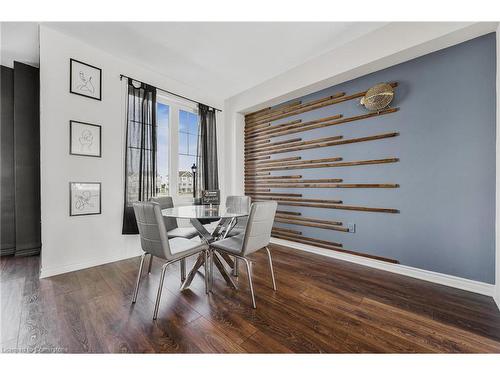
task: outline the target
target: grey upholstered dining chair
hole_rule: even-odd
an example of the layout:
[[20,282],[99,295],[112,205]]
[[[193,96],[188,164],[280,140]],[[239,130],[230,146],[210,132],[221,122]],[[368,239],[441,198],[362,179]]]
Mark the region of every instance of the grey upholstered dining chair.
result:
[[[140,236],[142,248],[144,252],[142,256],[133,297],[132,303],[136,302],[144,261],[147,254],[166,260],[162,268],[157,296],[154,310],[153,319],[157,318],[158,311],[166,269],[168,265],[183,260],[188,257],[203,252],[205,257],[205,275],[208,275],[207,259],[208,253],[208,246],[204,243],[198,242],[184,238],[176,237],[169,240],[167,230],[163,218],[160,205],[155,202],[136,202],[133,205]],[[205,276],[205,285],[206,293],[208,293],[208,278]]]
[[[178,227],[177,219],[173,217],[163,217],[167,231],[168,238],[173,238],[178,237],[190,239],[195,237],[198,235],[198,231],[193,227]],[[174,206],[172,197],[168,196],[162,197],[155,197],[150,199],[150,201],[158,203],[160,206],[161,210],[175,207]],[[181,261],[180,273],[181,271],[181,281],[184,281],[186,277],[186,266],[185,259]],[[149,274],[151,271],[153,257],[151,256],[149,261],[148,272]]]
[[[235,212],[249,212],[251,204],[251,198],[248,196],[228,196],[226,199],[226,207],[228,211]],[[231,237],[243,233],[246,227],[248,217],[241,217],[236,219],[236,224],[232,227],[230,231],[226,237]]]
[[[252,299],[252,304],[255,309],[256,305],[253,287],[251,265],[248,256],[253,253],[263,248],[266,250],[272,279],[273,289],[276,290],[276,285],[273,268],[271,254],[268,245],[270,241],[273,222],[277,207],[276,201],[255,202],[251,206],[250,212],[244,233],[217,241],[210,244],[211,250],[228,254],[244,261],[246,265]],[[212,254],[210,271],[211,281],[213,285],[213,264],[214,254]]]

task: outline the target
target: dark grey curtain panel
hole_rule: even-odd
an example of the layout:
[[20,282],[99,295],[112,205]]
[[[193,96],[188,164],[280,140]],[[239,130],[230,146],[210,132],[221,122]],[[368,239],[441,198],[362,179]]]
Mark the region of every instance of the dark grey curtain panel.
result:
[[1,231],[1,244],[0,255],[11,255],[15,253],[16,240],[15,223],[15,188],[14,143],[14,71],[12,68],[1,66],[1,75],[0,79],[1,87],[0,107],[1,119],[1,187],[0,191],[1,195],[1,223],[0,227]]
[[1,197],[1,248],[0,255],[34,255],[39,254],[41,246],[40,201],[40,155],[39,86],[39,69],[23,63],[14,62],[14,69],[2,66],[1,71]]
[[125,195],[122,234],[139,234],[132,204],[138,201],[146,201],[155,196],[156,188],[157,163],[156,154],[157,131],[156,114],[156,87],[128,79],[127,117],[125,175]]
[[200,128],[199,129],[200,136],[198,140],[198,171],[196,184],[197,188],[197,196],[200,196],[200,190],[219,190],[218,173],[217,141],[216,128],[216,118],[215,109],[199,103]]

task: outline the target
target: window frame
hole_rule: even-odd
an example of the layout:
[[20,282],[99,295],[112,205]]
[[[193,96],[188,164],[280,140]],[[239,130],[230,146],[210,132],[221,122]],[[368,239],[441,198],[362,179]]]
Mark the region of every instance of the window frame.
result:
[[198,107],[196,104],[173,96],[162,92],[157,92],[157,102],[169,106],[168,132],[169,142],[168,180],[169,182],[169,193],[176,204],[193,204],[194,201],[192,196],[179,195],[178,189],[179,181],[179,135],[180,113],[181,110],[196,114],[199,119]]

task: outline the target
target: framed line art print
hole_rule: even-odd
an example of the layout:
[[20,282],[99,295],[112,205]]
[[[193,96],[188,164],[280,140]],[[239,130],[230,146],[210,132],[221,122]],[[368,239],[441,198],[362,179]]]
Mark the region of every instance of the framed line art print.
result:
[[69,182],[70,204],[70,216],[77,216],[101,214],[101,182]]
[[101,140],[101,126],[89,123],[71,120],[70,123],[70,154],[73,155],[96,157],[102,157]]
[[100,101],[102,98],[102,70],[99,68],[74,59],[70,59],[70,93],[94,99]]

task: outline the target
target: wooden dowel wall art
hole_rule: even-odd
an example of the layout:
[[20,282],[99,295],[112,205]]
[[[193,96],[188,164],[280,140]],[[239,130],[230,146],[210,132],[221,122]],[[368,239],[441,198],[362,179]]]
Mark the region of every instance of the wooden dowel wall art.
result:
[[264,157],[260,157],[250,158],[246,159],[246,162],[253,161],[255,162],[258,161],[271,159],[271,157],[269,156],[262,156]]
[[[377,112],[363,112],[345,115],[340,113],[345,106],[334,105],[351,101],[353,106],[358,106],[353,101],[364,96],[366,91],[350,94],[341,92],[304,103],[297,100],[278,107],[266,108],[246,115],[244,136],[245,178],[244,184],[245,192],[254,201],[277,201],[278,207],[272,232],[273,237],[397,264],[399,261],[354,250],[344,250],[342,244],[329,238],[335,236],[354,236],[339,217],[329,217],[339,210],[353,211],[361,213],[392,214],[400,213],[398,209],[359,204],[344,204],[341,199],[321,199],[313,196],[320,193],[316,189],[335,189],[340,194],[347,194],[342,189],[395,189],[400,187],[398,183],[375,183],[361,179],[348,173],[336,176],[328,171],[323,172],[321,168],[348,168],[359,166],[390,164],[400,162],[398,157],[383,157],[383,158],[344,160],[337,150],[345,150],[336,146],[365,143],[380,140],[389,140],[400,136],[398,131],[379,133],[374,129],[371,135],[344,137],[340,134],[311,139],[305,136],[309,131],[348,124],[352,126],[371,118],[379,118],[375,124],[383,120],[384,116],[397,113],[399,108],[387,108]],[[306,208],[318,208],[327,210],[327,216],[320,219],[302,215]],[[328,241],[312,236],[307,237],[302,234],[313,231],[313,227],[322,231],[313,233],[329,233]],[[320,158],[303,158],[307,150],[323,149]],[[319,111],[323,115],[313,118],[312,110],[329,107],[330,114],[326,115],[325,110]],[[298,115],[311,111],[306,121]],[[278,189],[296,189],[290,194]],[[279,224],[299,229],[282,228]],[[396,87],[395,81],[391,86]],[[293,152],[292,156],[285,155]]]
[[301,157],[299,156],[295,156],[297,157],[291,157],[278,159],[274,159],[262,161],[254,162],[255,163],[250,162],[247,164],[254,165],[268,164],[275,163],[279,163],[285,161],[294,161],[301,160]]
[[340,221],[336,221],[320,219],[307,217],[304,217],[300,215],[296,215],[282,214],[276,213],[276,218],[286,219],[296,221],[305,221],[314,223],[318,223],[327,224],[335,226],[342,226],[342,222]]
[[[338,93],[331,96],[313,101],[309,103],[305,103],[301,104],[304,108],[309,105],[313,104],[311,105],[322,103],[329,103],[325,105],[332,105],[362,97],[366,94],[366,91],[362,91],[351,95],[346,96],[345,93]],[[253,123],[257,122],[256,118],[260,117],[261,119],[270,117],[268,113],[263,113],[264,109],[260,113],[256,112],[245,115],[245,120],[249,126]],[[298,105],[296,104],[289,104],[288,107],[284,106],[281,108],[276,108],[276,111],[281,111],[286,109]],[[393,82],[389,84],[394,88],[398,86],[398,82]],[[292,113],[288,115],[291,116],[297,113]],[[313,108],[312,110],[318,108]]]
[[263,116],[267,115],[274,112],[279,111],[293,107],[294,107],[303,103],[299,100],[297,100],[274,108],[270,107],[254,112],[245,115],[245,119],[246,121],[256,117]]
[[[259,184],[258,186],[269,188],[397,188],[400,186],[397,184]],[[249,184],[249,187],[254,186],[258,185]]]
[[313,164],[315,163],[305,164],[307,163],[301,164],[291,165],[277,166],[262,168],[258,170],[250,170],[246,173],[249,175],[259,175],[259,173],[264,173],[261,171],[270,171],[287,170],[300,169],[323,168],[346,167],[353,166],[366,165],[381,164],[394,163],[400,160],[397,158],[389,158],[385,159],[363,160],[346,162],[330,163],[321,163]]
[[312,125],[330,122],[342,118],[342,114],[338,114],[310,121],[304,123],[300,122],[291,123],[286,125],[282,124],[278,126],[276,125],[267,128],[260,131],[245,134],[245,144],[249,145],[262,139],[268,139],[282,135],[286,135],[290,131],[296,129],[303,128],[307,128]]
[[341,243],[329,241],[321,240],[313,238],[301,236],[294,233],[289,233],[291,234],[286,234],[286,236],[298,238],[302,239],[305,241],[314,242],[314,243],[327,245],[329,246],[340,247],[344,246]]
[[300,222],[291,220],[283,219],[279,217],[275,219],[275,222],[280,223],[292,224],[294,225],[305,226],[323,229],[334,230],[338,231],[347,232],[349,231],[349,229],[344,227],[323,224],[308,222]]
[[344,249],[337,245],[326,244],[315,239],[292,234],[284,234],[275,232],[271,234],[273,237],[290,241],[295,242],[311,245],[336,251],[364,257],[367,258],[374,259],[386,262],[395,264],[399,264],[399,261],[392,259],[384,257],[368,254],[357,251]]
[[262,165],[258,164],[258,165],[249,164],[246,169],[247,171],[254,170],[252,169],[258,170],[263,168],[267,168],[279,166],[301,165],[321,163],[335,162],[343,159],[340,157],[331,157],[329,158],[314,159],[308,160],[304,160],[300,159],[300,161],[296,160],[292,160],[286,161],[284,158],[282,162],[270,163],[266,163]]
[[342,92],[343,93],[338,93],[331,96],[331,99],[319,102],[313,102],[313,104],[302,104],[282,113],[279,113],[271,115],[265,115],[260,118],[254,119],[248,121],[249,126],[254,125],[258,125],[267,122],[275,121],[284,118],[303,113],[334,104],[340,103],[342,101],[346,101],[341,98],[346,94]]
[[[278,201],[278,203],[282,201],[297,202],[322,203],[320,204],[342,204],[342,200],[331,200],[319,199],[303,198],[299,199],[293,198],[274,198],[276,199],[268,198],[259,198],[259,195],[253,193],[252,197],[261,200],[273,200]],[[267,194],[261,194],[264,195],[269,195]]]
[[[275,184],[281,186],[289,184],[300,184],[301,187],[303,184],[314,183],[324,184],[333,183],[338,183],[342,182],[342,179],[296,179],[274,180],[258,180],[258,181],[250,179],[246,179],[245,182],[246,185],[254,185],[258,184],[264,186],[262,185]],[[283,177],[282,175],[277,177]],[[267,186],[270,187],[272,186]]]
[[289,215],[300,216],[303,215],[299,212],[289,211],[283,211],[277,210],[276,213],[276,215]]
[[257,135],[252,141],[257,141],[285,135],[288,135],[325,127],[335,126],[360,120],[381,116],[392,113],[397,112],[399,108],[391,108],[383,111],[366,114],[345,118],[339,120],[319,123],[315,125],[305,126],[301,124],[295,125],[291,125],[288,130],[282,131],[273,132],[269,134]]
[[[371,141],[395,137],[400,134],[397,132],[388,132],[390,133],[385,133],[362,137],[346,139],[339,139],[342,137],[325,137],[329,139],[327,140],[320,139],[312,141],[301,142],[300,141],[301,145],[296,145],[289,147],[282,147],[269,151],[264,150],[263,152],[252,153],[252,155],[259,156],[268,155],[298,151],[303,150],[313,149],[327,147],[331,147],[348,144]],[[335,138],[340,140],[330,140],[330,138]]]
[[302,175],[289,175],[287,176],[256,176],[258,177],[252,176],[254,177],[251,176],[246,179],[249,181],[257,181],[274,180],[278,180],[287,179],[285,180],[292,179],[298,179],[302,178]]
[[288,199],[280,200],[282,199],[275,199],[263,197],[263,198],[250,194],[255,201],[264,201],[273,200],[277,201],[278,205],[291,206],[298,206],[319,208],[332,209],[344,210],[357,211],[374,212],[385,213],[399,213],[399,210],[391,208],[366,207],[362,206],[357,206],[338,204],[322,204],[308,203],[304,201],[299,202]]
[[299,124],[303,121],[299,119],[298,120],[294,120],[278,124],[276,124],[272,125],[271,123],[263,124],[257,126],[251,127],[245,127],[245,138],[250,138],[251,135],[255,133],[256,134],[262,131],[270,129],[281,129],[286,126]]
[[301,235],[302,233],[302,232],[295,230],[293,230],[286,228],[273,227],[272,230],[272,232],[277,233],[288,234],[292,234]]
[[[296,193],[291,194],[289,193],[259,193],[259,195],[263,195],[277,197],[302,197],[302,194]],[[249,191],[251,190],[246,190]]]

